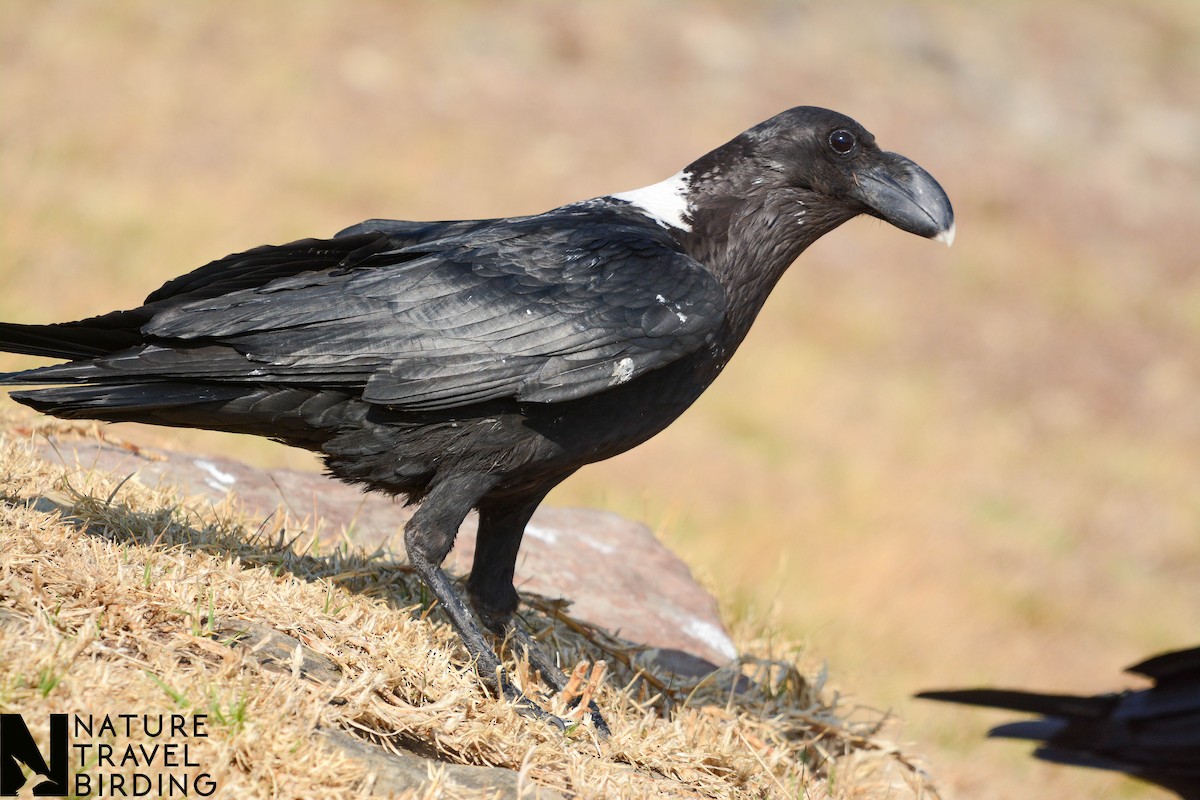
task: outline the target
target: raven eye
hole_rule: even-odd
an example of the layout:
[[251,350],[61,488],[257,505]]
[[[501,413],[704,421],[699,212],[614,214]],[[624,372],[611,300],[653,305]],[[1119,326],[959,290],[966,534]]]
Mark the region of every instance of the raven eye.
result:
[[829,135],[829,144],[836,153],[844,155],[850,152],[855,146],[857,140],[854,134],[849,131],[840,128]]

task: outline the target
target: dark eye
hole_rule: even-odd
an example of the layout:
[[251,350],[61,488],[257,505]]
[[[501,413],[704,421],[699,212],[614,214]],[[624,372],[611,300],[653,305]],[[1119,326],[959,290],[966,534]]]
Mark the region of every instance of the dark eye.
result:
[[857,140],[854,134],[849,131],[840,128],[829,135],[829,143],[831,147],[836,153],[844,155],[848,153],[855,147]]

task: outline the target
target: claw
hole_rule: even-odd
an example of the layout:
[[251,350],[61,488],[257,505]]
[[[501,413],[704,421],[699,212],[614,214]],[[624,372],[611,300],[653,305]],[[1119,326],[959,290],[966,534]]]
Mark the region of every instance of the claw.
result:
[[586,699],[586,707],[592,718],[593,725],[601,740],[611,737],[611,730],[604,719],[596,703],[591,699],[591,693],[597,688],[603,676],[602,662],[597,662],[597,668],[580,697],[579,692],[571,690],[572,684],[577,682],[574,676],[569,680],[540,644],[524,629],[515,622],[510,622],[507,633],[510,641],[518,645],[531,667],[541,673],[542,679],[553,692],[562,694],[568,702],[568,707],[575,708],[580,705],[580,701]]
[[517,713],[524,717],[545,722],[556,728],[561,734],[565,734],[568,726],[566,721],[548,711],[532,700],[508,681],[502,675],[500,676],[501,694],[510,702]]

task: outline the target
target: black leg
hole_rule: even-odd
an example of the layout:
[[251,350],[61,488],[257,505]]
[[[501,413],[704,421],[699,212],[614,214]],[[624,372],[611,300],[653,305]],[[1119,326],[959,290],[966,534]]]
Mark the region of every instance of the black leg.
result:
[[503,636],[509,621],[519,605],[519,597],[513,585],[515,567],[525,528],[537,507],[545,496],[545,491],[532,495],[485,500],[478,505],[480,519],[472,568],[467,583],[468,595],[482,622],[495,634]]
[[547,712],[522,694],[503,675],[498,657],[486,641],[478,625],[440,566],[452,547],[459,527],[469,511],[494,484],[494,479],[485,475],[457,475],[435,484],[405,528],[405,542],[409,562],[424,581],[442,606],[471,656],[482,679],[498,694],[508,699],[522,715],[547,721],[564,730],[563,721]]
[[[549,488],[536,494],[487,500],[479,505],[480,520],[473,563],[467,586],[472,606],[485,626],[497,636],[506,637],[521,650],[533,668],[541,673],[543,679],[554,692],[561,692],[567,684],[567,678],[543,645],[534,640],[527,631],[512,619],[519,604],[519,597],[513,585],[515,566],[525,528]],[[590,701],[589,706],[597,731],[604,737],[608,737],[609,729],[596,704]]]

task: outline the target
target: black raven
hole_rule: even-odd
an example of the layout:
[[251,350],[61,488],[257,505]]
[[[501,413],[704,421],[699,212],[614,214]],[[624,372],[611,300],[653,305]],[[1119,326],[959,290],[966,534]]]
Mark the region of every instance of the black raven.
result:
[[1049,762],[1119,771],[1172,790],[1185,800],[1200,800],[1200,647],[1161,654],[1128,668],[1127,672],[1143,675],[1155,682],[1151,688],[1096,696],[1042,694],[1012,690],[978,689],[921,692],[916,697],[1040,714],[1043,718],[997,726],[988,735],[1042,742],[1033,755]]
[[421,503],[404,532],[408,558],[450,617],[485,681],[532,716],[546,716],[509,685],[479,625],[440,567],[470,509],[480,512],[476,553],[466,587],[471,606],[488,631],[514,637],[553,687],[566,679],[511,620],[519,601],[512,578],[524,527],[547,492],[582,466],[628,450],[664,429],[708,387],[739,346],[775,283],[804,248],[856,215],[869,214],[909,232],[951,243],[954,231],[952,205],[937,182],[911,160],[878,148],[873,135],[845,115],[814,107],[796,107],[755,126],[658,185],[569,204],[536,216],[472,221],[424,222],[369,220],[327,239],[308,239],[228,256],[166,283],[138,307],[79,321],[45,325],[0,324],[0,350],[69,360],[61,364],[0,376],[0,383],[58,385],[11,394],[19,402],[58,417],[140,422],[256,434],[320,453],[333,476]]

